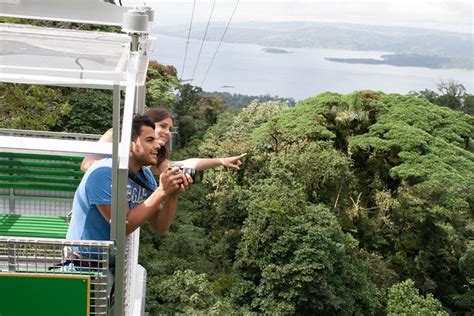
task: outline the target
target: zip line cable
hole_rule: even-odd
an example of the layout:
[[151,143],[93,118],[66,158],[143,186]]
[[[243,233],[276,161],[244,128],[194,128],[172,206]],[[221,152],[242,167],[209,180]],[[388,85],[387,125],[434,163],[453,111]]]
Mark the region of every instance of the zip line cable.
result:
[[237,0],[232,13],[224,31],[222,35],[218,45],[214,54],[208,67],[206,71],[203,79],[201,82],[201,87],[203,86],[209,72],[216,56],[222,43],[226,33],[229,27],[237,8],[240,0]]
[[213,13],[216,1],[217,0],[213,0],[213,5],[210,14],[205,31],[201,45],[196,62],[193,72],[192,77],[192,79],[194,79],[195,73],[198,65],[202,50],[207,34],[210,23]]
[[191,17],[190,22],[187,39],[183,63],[181,74],[181,78],[183,78],[185,69],[185,67],[187,56],[188,49],[191,32],[194,15],[196,3],[196,0],[194,0],[193,5],[192,13]]

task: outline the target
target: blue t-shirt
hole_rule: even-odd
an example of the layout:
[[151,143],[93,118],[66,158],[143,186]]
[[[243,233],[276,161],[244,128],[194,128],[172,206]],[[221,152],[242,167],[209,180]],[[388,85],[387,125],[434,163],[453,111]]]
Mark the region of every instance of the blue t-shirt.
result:
[[[98,210],[97,205],[111,205],[112,167],[112,161],[109,157],[95,163],[88,169],[77,189],[74,197],[72,217],[66,237],[67,240],[110,240],[110,224]],[[127,187],[127,198],[129,209],[135,208],[149,197],[152,192],[129,179]],[[154,190],[157,188],[157,184],[150,169],[146,167],[142,167],[142,172],[138,172],[138,176],[149,188]],[[75,251],[84,252],[88,249],[75,249]]]

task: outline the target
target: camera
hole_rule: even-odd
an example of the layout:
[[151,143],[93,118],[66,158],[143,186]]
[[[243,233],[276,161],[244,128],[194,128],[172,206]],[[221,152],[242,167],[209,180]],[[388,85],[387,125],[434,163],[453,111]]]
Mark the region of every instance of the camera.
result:
[[194,168],[186,167],[181,163],[171,163],[170,165],[169,163],[168,169],[170,170],[176,167],[178,167],[183,173],[188,174],[192,179],[194,183],[196,180],[196,171]]

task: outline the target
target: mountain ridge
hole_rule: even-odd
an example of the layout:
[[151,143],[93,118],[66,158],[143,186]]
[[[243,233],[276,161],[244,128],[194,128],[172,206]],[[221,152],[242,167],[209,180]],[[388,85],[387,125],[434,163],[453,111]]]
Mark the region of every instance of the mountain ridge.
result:
[[[312,22],[240,22],[232,24],[226,33],[224,41],[232,43],[255,44],[267,47],[290,48],[325,48],[361,51],[381,51],[390,52],[396,55],[416,55],[437,61],[441,59],[446,60],[437,66],[441,68],[453,68],[474,69],[474,36],[470,34],[421,28],[371,25],[347,23]],[[155,27],[154,32],[164,35],[187,38],[189,25],[170,25],[159,29]],[[225,29],[225,24],[217,22],[210,25],[206,38],[209,41],[219,41]],[[191,38],[201,40],[203,36],[206,24],[200,23],[192,25]]]

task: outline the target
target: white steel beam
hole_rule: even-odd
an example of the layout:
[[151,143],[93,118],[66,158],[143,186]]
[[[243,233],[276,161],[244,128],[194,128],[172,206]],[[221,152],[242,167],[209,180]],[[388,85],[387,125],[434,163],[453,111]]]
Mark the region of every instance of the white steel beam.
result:
[[55,154],[67,156],[91,156],[110,157],[112,153],[112,145],[113,144],[93,141],[70,140],[58,139],[50,139],[30,137],[8,136],[0,136],[0,151],[5,152],[19,152],[28,153],[51,154]]

